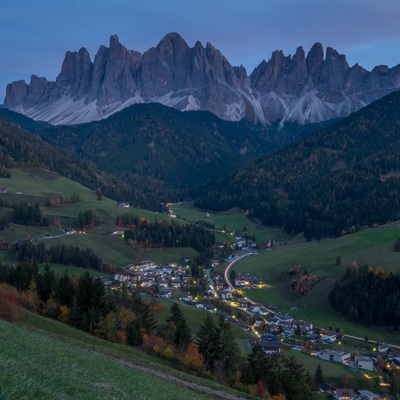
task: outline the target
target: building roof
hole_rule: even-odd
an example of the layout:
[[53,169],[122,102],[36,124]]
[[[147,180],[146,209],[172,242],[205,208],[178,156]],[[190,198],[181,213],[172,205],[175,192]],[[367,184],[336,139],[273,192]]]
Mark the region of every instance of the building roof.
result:
[[280,341],[262,340],[260,342],[260,347],[265,348],[274,348],[279,349],[283,347],[282,343]]
[[379,399],[380,397],[380,396],[374,393],[369,391],[370,390],[360,390],[359,389],[358,394],[368,399]]
[[336,391],[336,395],[340,397],[354,397],[355,395],[354,391],[353,389],[343,388],[337,388]]

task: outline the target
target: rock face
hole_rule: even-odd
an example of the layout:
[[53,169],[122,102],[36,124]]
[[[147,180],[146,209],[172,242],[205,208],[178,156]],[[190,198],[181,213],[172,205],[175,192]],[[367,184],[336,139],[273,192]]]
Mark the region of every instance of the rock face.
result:
[[207,110],[226,120],[239,120],[245,118],[251,121],[266,124],[275,121],[296,121],[301,124],[321,121],[336,117],[344,117],[383,96],[400,88],[400,65],[390,69],[385,66],[377,66],[370,72],[357,65],[349,66],[344,56],[328,46],[325,56],[322,44],[316,43],[306,55],[302,47],[298,48],[293,56],[285,56],[282,51],[274,51],[269,61],[262,61],[249,77],[244,67],[233,67],[222,54],[209,43],[204,47],[199,41],[191,49],[178,33],[170,33],[155,47],[142,54],[125,48],[116,35],[111,36],[109,48],[101,45],[93,61],[84,47],[77,52],[67,52],[59,75],[54,83],[33,75],[29,84],[20,80],[7,85],[4,107],[38,120],[42,120],[55,124],[76,124],[104,118],[129,105],[142,102],[157,102],[182,110]]

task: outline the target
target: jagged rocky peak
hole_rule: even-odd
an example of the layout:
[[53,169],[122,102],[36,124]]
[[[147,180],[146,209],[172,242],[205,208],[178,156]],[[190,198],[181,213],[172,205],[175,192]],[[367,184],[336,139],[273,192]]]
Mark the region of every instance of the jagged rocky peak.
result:
[[175,32],[171,32],[164,37],[159,43],[156,48],[160,55],[167,55],[184,51],[188,51],[190,48],[186,42],[179,34]]
[[289,120],[301,123],[316,122],[335,117],[343,117],[392,91],[400,89],[400,67],[378,66],[370,72],[357,65],[349,67],[346,57],[331,47],[327,47],[325,55],[322,43],[315,43],[307,53],[299,46],[293,55],[285,55],[282,50],[274,51],[268,61],[263,60],[249,76],[243,66],[232,66],[226,57],[209,42],[204,46],[198,40],[192,49],[178,33],[170,32],[158,44],[143,53],[127,49],[119,40],[116,34],[110,36],[109,47],[100,46],[92,61],[86,48],[66,52],[60,73],[54,83],[33,74],[29,85],[23,81],[13,82],[7,86],[4,106],[14,111],[21,112],[30,117],[56,124],[67,124],[87,122],[105,117],[129,105],[139,102],[157,102],[182,110],[207,110],[226,120],[239,120],[243,118],[266,124],[278,120],[282,123]]
[[306,60],[307,67],[308,73],[312,76],[316,76],[319,72],[323,62],[324,58],[324,52],[323,47],[321,43],[317,42],[311,48],[307,55]]

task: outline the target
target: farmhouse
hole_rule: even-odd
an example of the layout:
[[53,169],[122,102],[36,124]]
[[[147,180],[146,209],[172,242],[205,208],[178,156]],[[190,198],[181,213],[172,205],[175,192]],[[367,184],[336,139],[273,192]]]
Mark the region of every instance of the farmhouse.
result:
[[246,281],[244,277],[237,277],[234,282],[235,286],[242,287],[246,286],[247,285]]
[[240,308],[244,310],[248,310],[251,304],[247,299],[244,299],[240,298],[239,300],[238,298],[239,308]]
[[337,388],[336,391],[335,398],[338,400],[354,400],[355,398],[355,394],[353,389],[341,388]]
[[269,354],[280,353],[282,349],[283,346],[281,342],[277,340],[277,339],[276,335],[270,334],[266,334],[261,337],[260,340],[259,344],[263,351]]
[[320,359],[327,361],[332,361],[342,363],[349,363],[351,358],[350,353],[340,352],[334,350],[326,349],[328,350],[323,350],[318,352],[317,355]]

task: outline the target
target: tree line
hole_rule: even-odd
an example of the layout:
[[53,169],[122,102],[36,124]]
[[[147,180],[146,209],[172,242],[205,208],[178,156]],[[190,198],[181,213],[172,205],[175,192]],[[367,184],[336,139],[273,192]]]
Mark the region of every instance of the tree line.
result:
[[329,295],[329,299],[334,309],[343,314],[343,316],[351,321],[358,322],[368,327],[373,326],[387,326],[397,330],[400,326],[400,274],[395,274],[391,272],[386,272],[380,268],[374,268],[367,266],[361,266],[359,267],[348,267],[343,275],[335,284]]
[[178,224],[173,221],[159,221],[151,222],[147,220],[142,220],[139,224],[126,230],[124,236],[126,241],[132,240],[136,242],[138,246],[146,248],[151,247],[156,248],[187,247],[191,247],[200,252],[204,251],[215,244],[215,236],[214,232],[194,224],[186,224],[184,225]]
[[76,246],[68,245],[53,245],[48,248],[46,248],[44,241],[37,242],[28,240],[18,243],[17,243],[15,247],[16,258],[17,262],[35,259],[38,263],[48,262],[52,262],[67,265],[74,265],[78,267],[96,270],[98,271],[102,270],[103,262],[90,248],[82,249]]
[[202,265],[211,259],[212,255],[212,247],[216,242],[215,233],[203,225],[198,223],[180,224],[170,220],[159,220],[151,221],[147,219],[131,213],[126,213],[116,218],[116,225],[127,228],[124,234],[125,239],[132,247],[147,248],[161,248],[184,247],[191,247],[199,252],[199,256],[192,262],[197,265]]
[[49,227],[49,221],[46,215],[42,211],[38,203],[32,205],[25,202],[21,202],[17,204],[14,204],[8,201],[1,199],[0,201],[0,205],[4,210],[0,218],[0,231],[6,228],[10,222],[17,224],[23,225]]

